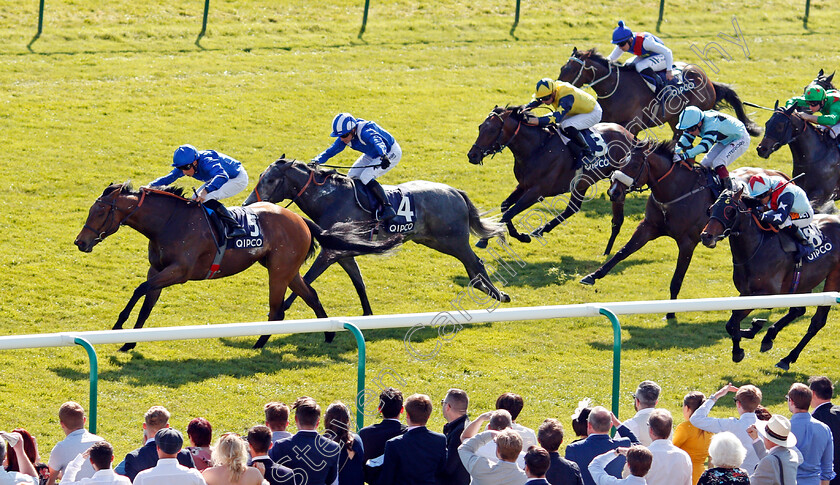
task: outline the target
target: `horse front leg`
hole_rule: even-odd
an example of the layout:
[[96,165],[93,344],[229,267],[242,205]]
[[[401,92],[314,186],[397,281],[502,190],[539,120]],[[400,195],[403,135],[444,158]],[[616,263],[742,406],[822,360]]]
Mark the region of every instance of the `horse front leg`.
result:
[[[677,263],[670,285],[670,297],[672,300],[677,298],[689,266],[690,265],[697,242],[688,238],[683,238],[678,244],[679,249]],[[670,320],[675,318],[675,312],[666,313],[666,319]]]
[[[792,307],[784,316],[768,328],[767,332],[762,340],[760,350],[762,352],[766,352],[773,348],[774,340],[781,330],[795,319],[805,314],[806,310],[805,307]],[[762,320],[754,320],[753,325],[761,324]]]
[[729,319],[726,324],[726,330],[730,336],[733,344],[732,353],[732,360],[737,363],[743,360],[745,355],[744,351],[740,346],[741,335],[740,326],[741,321],[749,315],[752,311],[752,309],[747,309],[743,310],[733,310]]
[[[509,209],[512,204],[520,198],[524,190],[518,185],[514,190],[501,204],[501,211],[503,214]],[[486,248],[488,246],[489,238],[481,238],[476,242],[475,246],[482,249]]]
[[519,233],[512,221],[514,217],[530,207],[539,200],[541,196],[539,188],[532,187],[525,192],[521,198],[520,198],[504,213],[500,222],[506,224],[509,232],[510,236],[524,243],[531,243],[531,236],[527,234],[523,234]]
[[[141,297],[146,296],[136,323],[134,328],[141,328],[151,312],[158,299],[162,289],[171,285],[186,282],[188,279],[188,272],[186,267],[179,265],[171,265],[158,272],[155,268],[149,268],[147,275],[147,280],[139,285],[135,290],[132,296],[126,306],[120,314],[117,321],[113,329],[120,329],[129,316],[134,307]],[[125,351],[135,348],[137,343],[127,343],[120,350]]]
[[[151,290],[147,292],[136,322],[134,327],[135,329],[143,327],[151,312],[159,299],[162,289],[157,289],[155,290]],[[126,343],[118,350],[121,352],[126,352],[135,348],[136,344],[135,341],[130,343]]]
[[789,370],[791,364],[797,360],[801,352],[814,336],[825,326],[827,317],[830,307],[828,306],[820,306],[815,313],[808,328],[806,333],[793,350],[784,358],[779,361],[775,366],[784,370]]
[[[321,303],[315,290],[299,276],[297,276],[290,282],[289,287],[291,290],[298,294],[315,313],[317,318],[326,318],[328,317]],[[324,332],[325,340],[326,343],[331,343],[335,336],[335,332]]]
[[611,234],[604,252],[604,255],[609,255],[620,231],[624,221],[624,195],[618,200],[612,200],[612,207]]
[[629,240],[615,255],[594,272],[583,278],[580,282],[586,285],[594,285],[596,280],[604,277],[617,264],[631,255],[642,247],[648,242],[661,236],[661,231],[652,224],[646,220],[643,220]]

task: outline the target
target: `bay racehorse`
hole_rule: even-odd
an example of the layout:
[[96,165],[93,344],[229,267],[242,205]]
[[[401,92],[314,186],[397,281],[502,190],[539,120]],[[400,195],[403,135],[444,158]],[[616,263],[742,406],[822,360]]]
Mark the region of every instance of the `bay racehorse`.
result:
[[[840,252],[837,247],[840,240],[840,217],[831,215],[817,215],[814,221],[821,234],[817,235],[808,231],[817,249],[802,261],[801,275],[796,275],[794,269],[794,254],[784,251],[780,240],[782,236],[773,227],[765,227],[759,223],[753,211],[741,196],[744,188],[735,192],[724,191],[710,209],[710,217],[700,236],[704,245],[713,248],[719,240],[729,236],[733,265],[733,281],[741,296],[769,295],[810,292],[821,283],[825,282],[823,291],[840,291]],[[754,320],[752,328],[741,330],[740,323],[752,310],[733,310],[725,328],[733,340],[732,360],[739,363],[744,357],[744,351],[740,346],[740,338],[753,338],[765,320]],[[820,306],[816,311],[804,336],[791,352],[775,365],[786,370],[795,362],[806,345],[825,324],[830,306]],[[774,339],[783,327],[806,312],[804,307],[794,307],[770,327],[762,340],[761,352],[772,349]]]
[[[412,181],[395,186],[401,191],[412,195],[414,202],[411,208],[411,229],[402,233],[403,240],[416,242],[456,258],[464,265],[470,279],[470,284],[498,301],[509,302],[511,298],[492,284],[482,261],[470,248],[469,237],[471,232],[480,237],[504,237],[504,226],[480,218],[478,211],[464,192],[443,184],[425,181]],[[335,171],[322,171],[300,162],[281,157],[264,171],[254,189],[242,205],[248,205],[258,201],[279,202],[288,199],[321,226],[328,229],[346,221],[363,223],[372,222],[370,213],[358,205],[355,181]],[[338,263],[347,273],[354,285],[360,299],[364,315],[373,315],[358,264],[354,257],[360,254],[324,247],[304,276],[304,280],[311,283],[334,263]],[[296,295],[292,295],[286,302],[287,309]],[[377,238],[385,233],[384,227]]]
[[[558,79],[579,87],[587,85],[595,91],[598,102],[603,110],[602,121],[620,124],[635,135],[647,128],[668,123],[676,136],[677,132],[675,127],[681,112],[690,105],[706,110],[729,104],[752,137],[761,133],[761,128],[748,118],[738,95],[732,88],[722,83],[711,82],[701,68],[689,64],[683,71],[683,83],[681,87],[673,86],[661,89],[658,99],[632,65],[626,64],[621,66],[611,63],[594,49],[579,51],[575,47],[569,59],[561,69]],[[660,105],[660,100],[664,101],[664,110]]]
[[838,149],[838,140],[831,139],[827,133],[813,126],[798,115],[795,106],[780,108],[777,100],[774,112],[766,123],[764,136],[757,148],[758,155],[765,159],[784,145],[788,145],[792,154],[793,162],[793,174],[799,186],[806,192],[815,210],[826,213],[837,212],[833,201],[840,199],[840,149]]
[[[600,180],[607,178],[626,156],[636,138],[620,125],[606,123],[595,124],[594,129],[602,140],[603,146],[599,153],[600,157],[579,170],[574,167],[574,158],[555,130],[525,124],[522,106],[502,107],[496,106],[479,126],[478,137],[468,153],[468,161],[473,164],[482,164],[485,158],[509,148],[514,157],[514,173],[517,183],[516,189],[500,204],[503,214],[501,222],[507,225],[509,233],[521,242],[530,242],[532,236],[519,233],[513,223],[513,218],[544,198],[570,193],[569,203],[562,213],[542,226],[533,230],[532,235],[540,237],[579,211],[588,189]],[[612,230],[605,254],[609,253],[623,222],[623,199],[615,199],[612,204]],[[480,241],[478,247],[484,247],[487,241]]]
[[[644,218],[638,226],[629,241],[611,258],[598,269],[581,280],[583,284],[594,285],[596,280],[605,277],[614,266],[640,249],[648,242],[663,236],[673,238],[678,247],[678,257],[676,267],[670,283],[670,299],[676,299],[689,266],[695,249],[700,240],[700,233],[708,219],[706,211],[715,199],[715,185],[710,180],[706,171],[688,162],[674,162],[674,142],[660,143],[647,141],[633,149],[625,164],[613,174],[612,183],[608,192],[611,197],[623,197],[627,191],[641,191],[646,184],[652,192],[647,201]],[[784,175],[776,171],[751,168],[740,168],[729,173],[733,180],[747,181],[750,176],[760,173]],[[675,317],[673,312],[665,316],[670,319]]]
[[[267,268],[269,273],[269,321],[282,320],[284,316],[283,301],[287,287],[302,297],[320,319],[327,316],[314,289],[301,278],[299,269],[306,259],[314,254],[316,238],[322,246],[359,253],[385,252],[398,243],[399,237],[379,243],[370,243],[357,236],[345,235],[338,237],[319,228],[316,224],[273,204],[259,204],[251,207],[255,218],[251,236],[263,236],[260,245],[243,248],[232,247],[225,252],[215,273],[209,272],[217,254],[216,235],[202,206],[183,197],[182,188],[167,187],[163,190],[143,188],[136,191],[127,183],[108,186],[91,206],[86,222],[75,240],[76,245],[82,252],[91,252],[94,246],[115,232],[124,224],[149,238],[149,268],[146,280],[137,287],[113,328],[120,329],[141,297],[145,297],[134,328],[142,328],[164,288],[190,280],[217,279],[238,273],[258,262]],[[267,334],[257,341],[255,348],[263,346],[268,338]],[[136,343],[127,343],[119,350],[126,351],[135,347]],[[325,333],[326,342],[332,341],[334,333]]]

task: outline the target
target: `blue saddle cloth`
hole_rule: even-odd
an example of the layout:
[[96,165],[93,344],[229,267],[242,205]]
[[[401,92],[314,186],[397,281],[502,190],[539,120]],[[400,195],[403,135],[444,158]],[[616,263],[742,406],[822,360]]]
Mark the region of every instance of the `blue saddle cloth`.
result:
[[[248,248],[261,247],[264,245],[264,239],[257,216],[252,209],[245,207],[236,206],[227,208],[236,221],[241,225],[246,232],[245,236],[238,237],[230,240],[227,245],[230,248],[244,249]],[[221,247],[227,241],[225,228],[224,224],[215,212],[204,206],[206,212],[209,214],[211,222],[215,229],[217,237],[217,242]]]
[[[416,221],[414,197],[411,192],[405,192],[399,188],[386,189],[386,196],[398,215],[391,219],[386,226],[387,232],[404,233],[413,230]],[[382,208],[378,200],[368,188],[363,184],[352,178],[356,193],[356,200],[360,207],[367,212],[371,213],[373,219],[379,221]]]

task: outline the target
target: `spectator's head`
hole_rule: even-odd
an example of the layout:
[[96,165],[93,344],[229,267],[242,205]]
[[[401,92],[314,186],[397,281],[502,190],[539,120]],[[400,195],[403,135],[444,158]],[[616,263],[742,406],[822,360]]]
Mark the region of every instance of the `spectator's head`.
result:
[[740,386],[735,396],[736,403],[736,407],[739,411],[739,414],[755,412],[756,408],[761,404],[762,396],[760,389],[752,385],[743,385],[745,386]]
[[666,409],[655,409],[650,415],[648,420],[650,437],[654,440],[667,439],[671,434],[673,423],[673,419],[670,412]]
[[248,457],[245,443],[237,433],[224,433],[218,440],[213,450],[211,455],[214,465],[228,468],[230,483],[238,483],[242,475],[246,471]]
[[146,413],[144,417],[144,424],[145,436],[148,438],[154,437],[158,430],[169,427],[170,414],[166,408],[162,406],[152,406]]
[[212,439],[212,426],[207,419],[199,417],[191,420],[187,427],[187,434],[192,446],[199,447],[209,447]]
[[272,431],[268,426],[262,425],[256,425],[249,429],[247,436],[247,441],[251,449],[253,456],[261,456],[267,454],[272,443]]
[[702,392],[698,391],[692,391],[685,396],[683,402],[683,415],[685,420],[688,421],[693,414],[706,400],[705,396]]
[[785,417],[781,415],[773,415],[770,420],[765,423],[757,423],[756,428],[758,433],[764,440],[765,448],[770,449],[774,446],[792,447],[796,445],[796,437],[791,431],[790,421]]
[[509,412],[512,421],[515,421],[523,408],[524,404],[523,398],[517,394],[508,392],[499,396],[496,401],[496,409],[505,410]]
[[755,411],[756,416],[757,420],[764,421],[769,421],[772,415],[764,406],[758,405]]
[[661,390],[660,386],[653,381],[646,380],[639,384],[636,391],[633,395],[635,399],[635,405],[637,410],[648,408],[653,408],[657,404]]
[[[26,430],[22,428],[16,428],[11,432],[16,432],[21,435],[24,446],[24,451],[31,463],[35,464],[40,461],[40,458],[37,446],[37,442],[33,436]],[[6,470],[20,472],[20,466],[16,452],[12,447],[7,445],[7,446],[1,448],[6,448],[7,465]],[[2,462],[4,458],[0,457],[0,462]]]
[[635,445],[630,447],[627,453],[627,465],[632,475],[640,477],[644,477],[650,469],[653,457],[651,452],[645,447],[641,445]]
[[592,409],[590,406],[592,401],[588,398],[585,398],[579,402],[575,410],[571,416],[573,430],[578,437],[586,437],[588,434],[588,418]]
[[443,415],[447,422],[453,421],[467,414],[469,400],[465,391],[453,388],[448,391],[445,397],[441,402]]
[[343,403],[339,401],[330,404],[325,412],[324,422],[325,434],[332,439],[343,446],[347,446],[352,443],[352,436],[350,432],[350,409]]
[[531,445],[527,451],[524,458],[525,464],[525,472],[528,478],[543,478],[550,466],[550,456],[547,450],[539,446]]
[[62,404],[59,409],[59,418],[60,424],[65,433],[68,434],[79,429],[83,429],[86,419],[85,412],[81,405],[73,401],[69,401]]
[[712,466],[723,468],[739,468],[747,454],[747,451],[737,437],[732,432],[722,432],[713,435],[709,449],[709,455],[711,459]]
[[407,422],[408,426],[425,426],[432,413],[432,403],[430,397],[424,394],[413,394],[406,399],[404,406],[406,414]]
[[832,382],[828,377],[822,376],[814,376],[808,379],[809,388],[812,390],[812,406],[816,407],[826,402],[828,402],[832,399],[834,387]]
[[564,430],[562,424],[557,420],[552,418],[548,418],[539,426],[537,437],[538,441],[542,448],[543,448],[549,452],[557,452],[563,441],[564,435]]
[[265,425],[269,427],[272,431],[285,431],[289,423],[289,408],[285,403],[279,402],[269,402],[264,406],[265,418]]
[[514,430],[509,428],[498,432],[495,437],[497,457],[501,460],[511,462],[515,462],[522,450],[522,440],[519,434]]
[[791,385],[786,398],[788,402],[790,411],[794,413],[808,412],[811,402],[813,393],[809,387],[801,383],[795,383]]
[[158,430],[154,436],[159,458],[175,458],[183,445],[183,438],[181,433],[176,429],[168,427],[165,427]]
[[588,418],[588,435],[597,434],[606,434],[610,431],[612,424],[611,414],[607,409],[601,406],[596,406],[591,411]]
[[321,412],[321,408],[313,398],[305,396],[301,396],[293,404],[291,409],[295,411],[295,422],[299,430],[313,430],[317,428],[320,422]]
[[379,408],[383,418],[390,419],[398,419],[403,409],[403,395],[401,391],[392,387],[388,387],[382,391],[380,395]]
[[511,416],[509,412],[503,409],[499,409],[493,413],[489,421],[487,429],[500,431],[511,427],[512,423]]
[[114,458],[113,449],[112,445],[106,441],[100,441],[93,444],[89,449],[89,459],[95,471],[111,469],[110,468]]

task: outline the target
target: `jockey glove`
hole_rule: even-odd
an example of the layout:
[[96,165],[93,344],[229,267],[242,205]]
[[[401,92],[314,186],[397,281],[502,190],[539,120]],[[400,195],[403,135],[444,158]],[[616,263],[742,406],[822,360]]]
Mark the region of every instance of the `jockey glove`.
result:
[[385,169],[387,169],[390,165],[390,160],[387,158],[388,157],[384,155],[380,157],[381,162],[380,164],[380,168]]

